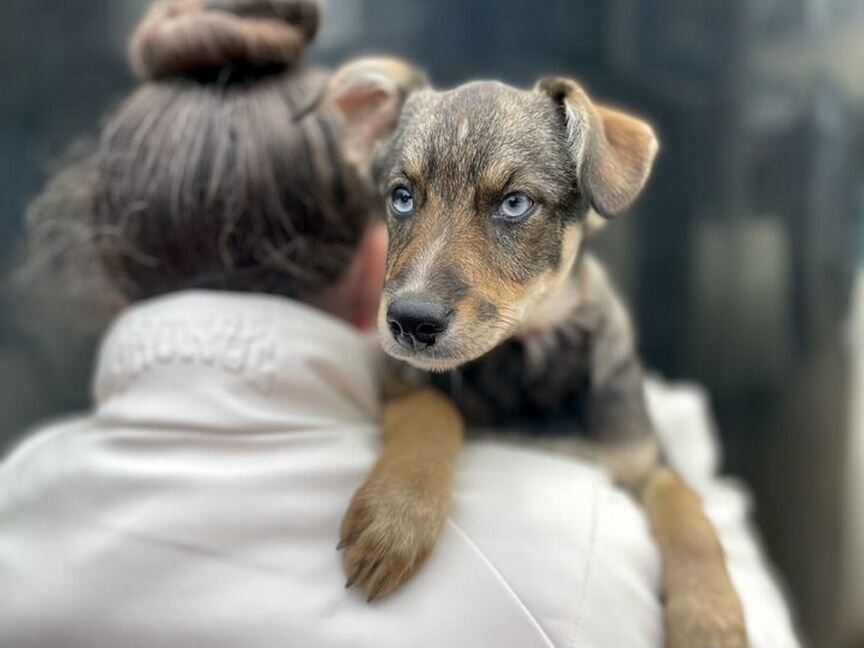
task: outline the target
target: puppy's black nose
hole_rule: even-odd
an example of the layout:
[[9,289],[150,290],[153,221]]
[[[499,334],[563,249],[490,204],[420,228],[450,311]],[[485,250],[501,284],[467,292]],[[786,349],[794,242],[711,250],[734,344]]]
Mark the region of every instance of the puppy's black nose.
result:
[[396,299],[390,304],[387,314],[387,321],[390,332],[399,344],[409,349],[420,350],[435,344],[438,336],[446,330],[453,312],[435,299],[419,296],[405,296]]

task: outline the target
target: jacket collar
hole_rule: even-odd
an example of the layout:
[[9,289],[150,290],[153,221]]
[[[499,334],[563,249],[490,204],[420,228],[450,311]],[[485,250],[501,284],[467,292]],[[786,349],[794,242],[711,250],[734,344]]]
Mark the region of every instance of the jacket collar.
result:
[[161,425],[223,430],[306,429],[338,423],[354,424],[375,422],[379,409],[377,345],[373,338],[312,307],[275,296],[207,291],[189,291],[149,300],[128,309],[112,324],[101,345],[94,387],[98,418],[131,424]]

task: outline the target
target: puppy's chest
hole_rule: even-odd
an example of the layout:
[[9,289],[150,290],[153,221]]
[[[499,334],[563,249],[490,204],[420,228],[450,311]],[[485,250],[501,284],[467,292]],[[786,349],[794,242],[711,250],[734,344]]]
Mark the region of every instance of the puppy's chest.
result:
[[530,430],[537,434],[577,434],[583,431],[585,397],[590,386],[590,335],[577,327],[569,327],[538,334],[529,338],[509,340],[479,360],[453,371],[442,374],[427,374],[431,384],[444,392],[458,405],[470,428],[482,428]]

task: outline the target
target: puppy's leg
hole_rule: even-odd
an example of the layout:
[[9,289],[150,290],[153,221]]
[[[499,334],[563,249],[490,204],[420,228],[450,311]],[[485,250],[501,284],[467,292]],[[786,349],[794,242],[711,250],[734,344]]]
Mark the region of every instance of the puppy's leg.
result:
[[618,299],[602,276],[591,284],[592,298],[588,308],[592,347],[591,386],[587,404],[587,425],[589,433],[602,445],[598,460],[610,469],[617,481],[631,492],[644,507],[659,547],[662,561],[662,586],[665,599],[665,622],[668,648],[745,648],[748,643],[742,606],[729,576],[722,547],[698,497],[675,472],[663,464],[645,402],[641,367],[636,354],[629,319]]
[[632,436],[638,421],[631,421],[626,440],[599,444],[597,460],[609,469],[617,481],[631,492],[645,510],[660,551],[662,563],[662,590],[665,601],[666,648],[745,648],[748,644],[743,609],[728,572],[724,553],[713,526],[706,515],[699,497],[673,470],[658,462],[658,451],[655,437],[647,436],[640,438]]
[[745,648],[748,644],[742,607],[727,570],[724,553],[711,522],[707,519],[699,497],[669,468],[658,466],[647,479],[641,494],[641,501],[646,511],[663,560],[663,589],[666,596],[666,641],[668,648]]
[[390,593],[415,574],[435,545],[451,507],[455,463],[464,440],[464,424],[461,415],[444,395],[433,390],[422,390],[386,403],[382,425],[382,453],[368,478],[354,496],[342,524],[340,548],[344,549],[343,564],[348,577],[347,586],[356,585],[364,591],[370,600]]

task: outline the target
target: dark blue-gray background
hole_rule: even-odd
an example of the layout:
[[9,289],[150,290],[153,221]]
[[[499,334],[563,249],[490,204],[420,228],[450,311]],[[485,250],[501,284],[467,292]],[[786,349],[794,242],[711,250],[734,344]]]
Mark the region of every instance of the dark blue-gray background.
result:
[[[635,309],[643,352],[651,367],[669,377],[699,380],[710,389],[726,447],[726,469],[745,478],[756,493],[758,522],[792,592],[804,628],[819,646],[837,646],[838,584],[843,567],[838,557],[848,386],[843,338],[853,273],[858,262],[864,209],[864,0],[549,0],[545,2],[516,0],[330,0],[321,37],[310,57],[329,64],[361,52],[395,52],[426,66],[437,85],[446,86],[476,77],[497,78],[527,86],[543,75],[558,73],[579,77],[595,96],[634,107],[654,121],[662,139],[662,153],[649,189],[635,211],[613,224],[597,243]],[[134,83],[125,63],[125,39],[146,4],[140,0],[2,0],[0,14],[0,270],[4,275],[18,264],[26,203],[39,191],[50,168],[77,137],[94,132],[101,117]],[[12,439],[37,420],[87,407],[94,337],[75,326],[76,314],[28,304],[0,287],[0,440]]]

